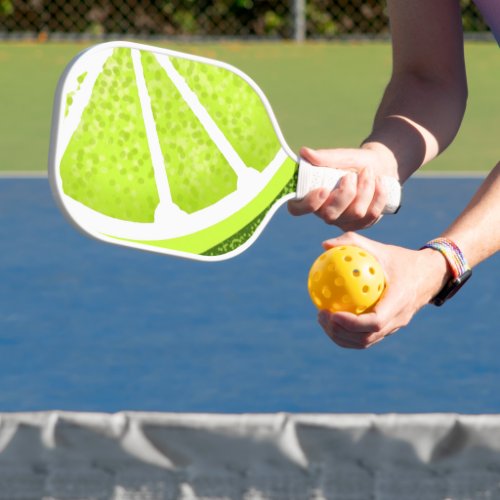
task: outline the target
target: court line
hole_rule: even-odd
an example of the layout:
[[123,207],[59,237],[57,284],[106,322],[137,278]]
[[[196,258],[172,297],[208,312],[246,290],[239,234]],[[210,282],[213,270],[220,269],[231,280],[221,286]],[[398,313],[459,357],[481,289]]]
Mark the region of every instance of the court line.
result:
[[34,179],[47,178],[48,176],[47,171],[0,171],[0,179]]
[[489,171],[425,171],[421,172],[417,172],[411,177],[416,178],[440,178],[444,179],[457,178],[484,178],[488,175]]

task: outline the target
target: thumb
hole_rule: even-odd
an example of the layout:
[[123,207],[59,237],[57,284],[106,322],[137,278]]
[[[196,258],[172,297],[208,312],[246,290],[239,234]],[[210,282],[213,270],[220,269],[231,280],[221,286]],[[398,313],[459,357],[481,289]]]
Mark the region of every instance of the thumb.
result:
[[344,168],[353,169],[357,171],[361,170],[365,165],[364,151],[357,149],[347,149],[343,148],[331,149],[319,149],[317,150],[305,147],[302,147],[299,152],[300,156],[312,164],[318,166],[323,166],[335,168]]
[[354,232],[350,231],[344,233],[337,237],[329,239],[323,242],[322,245],[326,250],[337,246],[348,245],[353,245],[362,247],[369,251],[370,251],[371,244],[372,242],[365,237]]

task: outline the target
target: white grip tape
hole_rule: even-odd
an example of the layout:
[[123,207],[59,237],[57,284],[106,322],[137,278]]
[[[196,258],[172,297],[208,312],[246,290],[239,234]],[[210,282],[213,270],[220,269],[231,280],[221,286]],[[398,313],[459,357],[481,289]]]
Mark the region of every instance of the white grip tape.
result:
[[[322,167],[314,166],[308,162],[301,158],[299,162],[299,168],[297,190],[296,195],[297,199],[303,198],[312,190],[323,187],[333,190],[337,185],[341,178],[349,171],[326,167]],[[381,182],[387,197],[386,205],[383,211],[384,214],[391,214],[396,213],[401,204],[401,197],[402,191],[400,183],[393,177],[385,176],[381,178]]]

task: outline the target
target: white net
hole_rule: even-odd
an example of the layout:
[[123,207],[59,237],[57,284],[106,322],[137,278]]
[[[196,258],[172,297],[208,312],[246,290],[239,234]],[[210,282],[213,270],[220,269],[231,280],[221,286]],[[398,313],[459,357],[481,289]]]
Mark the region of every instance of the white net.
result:
[[471,416],[448,414],[394,415],[312,415],[290,414],[246,415],[130,413],[107,414],[43,412],[16,414],[0,414],[0,500],[7,500],[168,500],[218,499],[269,500],[428,500],[494,500],[500,498],[500,415]]

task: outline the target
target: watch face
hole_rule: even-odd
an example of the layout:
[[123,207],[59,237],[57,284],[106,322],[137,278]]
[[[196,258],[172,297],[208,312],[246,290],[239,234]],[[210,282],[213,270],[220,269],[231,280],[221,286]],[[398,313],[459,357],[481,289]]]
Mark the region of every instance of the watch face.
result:
[[431,302],[435,305],[440,306],[447,300],[454,296],[460,289],[468,280],[472,274],[472,270],[468,269],[465,273],[458,277],[450,280],[436,296]]

